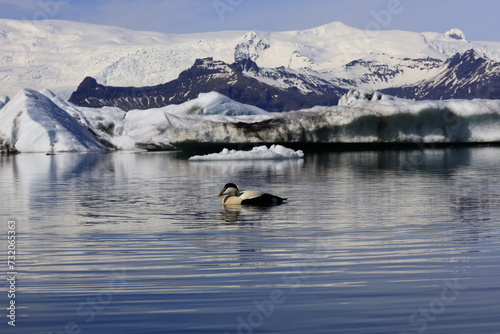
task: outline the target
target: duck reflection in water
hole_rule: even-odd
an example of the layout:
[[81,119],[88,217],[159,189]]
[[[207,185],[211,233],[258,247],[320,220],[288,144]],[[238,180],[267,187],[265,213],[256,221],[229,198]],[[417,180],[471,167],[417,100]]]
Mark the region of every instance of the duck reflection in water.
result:
[[258,219],[262,213],[271,209],[271,207],[267,206],[247,206],[236,204],[238,205],[224,205],[222,210],[220,212],[221,216],[220,219],[224,221],[228,224],[234,224],[253,225],[257,224],[262,220]]

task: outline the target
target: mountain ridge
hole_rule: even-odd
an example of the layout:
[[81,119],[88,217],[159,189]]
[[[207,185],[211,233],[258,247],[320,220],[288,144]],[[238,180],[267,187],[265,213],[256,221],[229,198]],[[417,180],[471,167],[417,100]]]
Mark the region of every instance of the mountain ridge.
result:
[[425,100],[456,99],[473,99],[477,98],[490,99],[500,99],[500,62],[493,61],[480,54],[476,50],[471,49],[462,54],[458,53],[448,59],[442,66],[436,75],[422,81],[415,85],[396,87],[380,90],[384,93],[408,99]]
[[[260,68],[252,59],[241,59],[239,63],[228,64],[222,61],[211,58],[197,59],[191,68],[182,72],[177,79],[160,85],[148,87],[112,87],[101,85],[93,78],[87,77],[70,97],[69,101],[79,106],[99,108],[106,106],[118,107],[124,110],[159,108],[172,104],[179,104],[196,98],[202,93],[217,92],[241,103],[253,105],[270,112],[279,112],[311,108],[315,106],[329,106],[336,105],[341,96],[345,94],[350,83],[346,80],[333,82],[282,67],[273,69]],[[443,62],[435,59],[409,60],[417,67],[438,66],[438,71],[428,78],[414,85],[390,87],[379,91],[397,97],[416,100],[465,99],[485,98],[500,99],[500,62],[489,60],[472,49],[462,54],[458,53]],[[395,75],[400,70],[386,67],[375,68],[373,74],[382,78]],[[358,66],[355,62],[349,66]]]
[[[160,108],[172,104],[180,104],[198,97],[201,93],[218,92],[238,102],[252,105],[271,112],[278,112],[308,108],[318,105],[336,105],[339,97],[348,91],[324,81],[322,86],[312,82],[308,82],[294,74],[279,69],[273,73],[291,81],[287,88],[272,86],[244,73],[259,73],[261,69],[250,59],[244,60],[240,63],[228,64],[222,61],[211,58],[197,59],[191,68],[180,73],[177,79],[156,86],[140,87],[110,87],[99,84],[95,78],[88,77],[84,79],[75,92],[70,96],[69,101],[79,106],[99,108],[106,106],[118,107],[123,110]],[[316,92],[304,92],[294,86],[295,82],[300,82],[301,86],[308,85],[317,90]],[[318,77],[314,79],[321,81]]]
[[[350,88],[358,87],[378,90],[396,86],[411,85],[435,75],[439,69],[437,61],[444,61],[458,52],[462,53],[472,48],[494,61],[500,61],[500,42],[477,42],[457,39],[449,36],[461,36],[458,31],[451,34],[386,31],[370,32],[361,30],[336,22],[305,30],[278,32],[252,31],[231,31],[181,35],[150,32],[138,32],[121,28],[62,21],[51,21],[35,22],[0,19],[0,95],[14,95],[20,88],[50,89],[64,98],[68,97],[86,76],[95,77],[99,83],[108,86],[153,86],[175,80],[181,72],[191,67],[196,60],[209,57],[231,64],[247,59],[254,61],[263,69],[283,68],[308,76],[312,76]],[[256,78],[271,84],[270,77]],[[435,59],[423,63],[422,59]],[[354,62],[355,66],[345,66]]]

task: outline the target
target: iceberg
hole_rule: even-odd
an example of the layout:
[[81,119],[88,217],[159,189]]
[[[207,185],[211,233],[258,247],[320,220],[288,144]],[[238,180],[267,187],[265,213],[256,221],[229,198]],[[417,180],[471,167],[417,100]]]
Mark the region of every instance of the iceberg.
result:
[[259,121],[270,118],[272,114],[255,106],[239,103],[215,92],[200,94],[198,98],[186,102],[182,104],[144,110],[133,110],[126,112],[119,108],[115,107],[92,108],[86,107],[80,107],[62,99],[51,91],[45,89],[40,92],[33,91],[49,99],[52,103],[49,109],[55,107],[63,110],[70,115],[85,128],[98,137],[100,141],[110,148],[124,150],[133,150],[138,148],[175,150],[170,144],[171,138],[168,134],[168,130],[172,128],[188,128],[192,125],[197,124],[202,120],[222,123],[233,122],[241,122],[245,123]]
[[0,110],[0,148],[6,151],[29,152],[43,152],[48,153],[68,151],[101,151],[106,149],[94,135],[85,128],[73,117],[54,103],[47,97],[39,92],[29,89],[23,89]]
[[[119,149],[131,149],[138,147],[151,145],[160,148],[170,147],[172,139],[169,135],[169,129],[176,128],[186,129],[205,120],[223,124],[230,122],[251,122],[271,118],[271,113],[253,106],[239,103],[215,92],[200,94],[198,98],[178,105],[170,105],[165,107],[145,110],[131,110],[122,116],[116,115],[114,119],[109,114],[108,121],[120,125],[115,129],[120,131],[115,133],[116,136],[107,139]],[[101,109],[84,108],[84,114]]]
[[221,145],[250,143],[255,144],[279,144],[297,148],[305,147],[313,149],[323,146],[334,147],[365,144],[375,145],[425,143],[455,144],[460,143],[483,143],[500,142],[500,100],[480,100],[413,101],[381,96],[374,99],[369,93],[367,98],[358,98],[347,106],[321,107],[278,114],[264,120],[246,123],[239,122],[235,120],[223,123],[202,119],[186,128],[180,127],[170,128],[167,132],[172,144],[180,149],[188,149],[208,143]]
[[220,153],[216,153],[204,155],[196,155],[189,158],[188,161],[215,161],[238,160],[270,160],[293,159],[298,159],[303,157],[304,155],[303,151],[299,150],[296,151],[285,147],[281,145],[271,145],[269,148],[264,145],[256,147],[249,151],[223,149]]
[[[239,103],[217,93],[200,94],[199,98],[180,104],[154,109],[124,111],[118,108],[94,108],[78,107],[61,99],[49,91],[22,90],[0,110],[0,146],[3,150],[16,149],[21,152],[49,152],[103,150],[105,146],[123,150],[144,149],[175,149],[197,154],[219,152],[217,156],[213,156],[203,159],[238,159],[242,153],[230,150],[253,146],[274,145],[259,154],[269,159],[281,146],[296,150],[336,149],[341,148],[391,146],[425,143],[449,144],[469,144],[500,143],[500,100],[455,100],[421,101],[406,100],[368,90],[352,90],[341,98],[340,106],[322,107],[279,113],[270,113],[255,107]],[[248,154],[241,159],[249,159]],[[256,152],[251,158],[258,157]]]

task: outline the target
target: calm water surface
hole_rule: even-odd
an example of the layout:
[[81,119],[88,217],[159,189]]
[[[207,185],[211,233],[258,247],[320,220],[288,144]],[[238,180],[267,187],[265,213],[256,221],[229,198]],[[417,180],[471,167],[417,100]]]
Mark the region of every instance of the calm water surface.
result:
[[[175,153],[62,154],[53,156],[25,154],[0,158],[2,268],[7,276],[7,221],[16,220],[16,307],[16,328],[7,325],[8,287],[5,278],[0,285],[1,333],[406,333],[500,333],[500,148],[456,148],[443,150],[327,153],[306,155],[304,160],[247,162],[190,162]],[[225,210],[216,195],[225,182],[236,182],[241,188],[256,187],[290,199],[287,205],[264,209],[248,208]]]

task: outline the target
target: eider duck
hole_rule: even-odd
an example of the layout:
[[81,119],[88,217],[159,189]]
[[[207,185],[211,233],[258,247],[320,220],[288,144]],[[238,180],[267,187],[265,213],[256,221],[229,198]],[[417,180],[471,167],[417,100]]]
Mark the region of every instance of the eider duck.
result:
[[218,196],[225,196],[222,201],[222,205],[246,205],[267,206],[278,205],[283,203],[288,199],[283,198],[270,194],[259,191],[253,190],[249,190],[240,192],[237,186],[233,183],[227,183],[220,192]]

